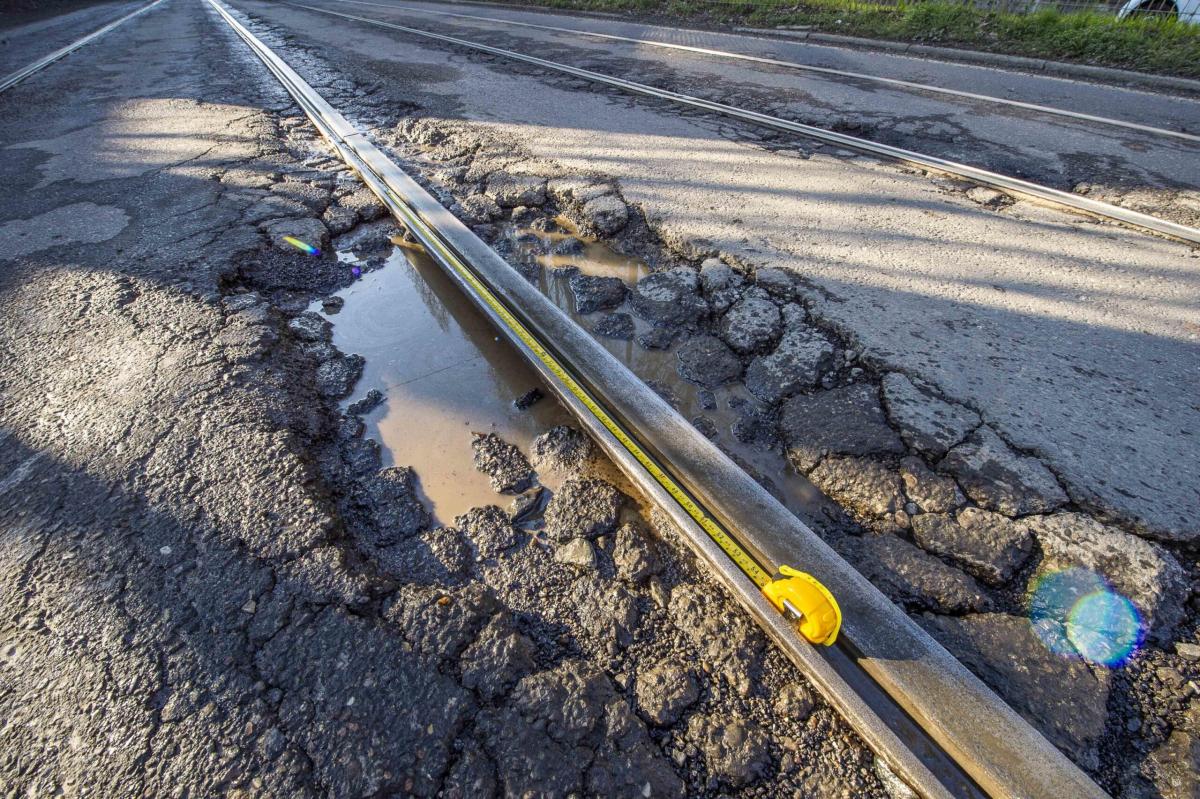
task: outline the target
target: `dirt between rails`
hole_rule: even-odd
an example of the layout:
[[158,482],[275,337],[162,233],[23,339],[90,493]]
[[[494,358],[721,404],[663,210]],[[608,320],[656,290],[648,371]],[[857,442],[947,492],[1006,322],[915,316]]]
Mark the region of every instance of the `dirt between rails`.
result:
[[[817,502],[798,511],[809,524],[1110,792],[1118,796],[1187,796],[1194,790],[1200,708],[1195,557],[1187,547],[1156,543],[1114,520],[1096,517],[1072,502],[1053,473],[1032,454],[1016,450],[968,408],[901,373],[881,371],[848,330],[836,329],[811,312],[804,276],[745,263],[652,226],[621,199],[620,186],[601,174],[574,174],[527,154],[483,125],[423,115],[420,94],[394,95],[374,64],[356,63],[333,72],[317,54],[291,42],[286,57],[338,107],[353,110],[397,158],[466,223],[606,343],[619,342],[617,350],[672,353],[677,374],[663,382],[661,371],[642,375],[777,495],[786,493],[761,464],[781,461],[838,503],[836,512]],[[1076,651],[1053,653],[1029,623],[1031,591],[1056,573],[1074,569],[1099,573],[1134,604],[1147,625],[1147,640],[1129,661],[1113,668],[1083,659]],[[568,259],[598,242],[642,265],[639,280],[598,277],[593,269],[572,270]],[[986,205],[1004,201],[989,191],[947,181],[942,186]],[[713,418],[733,411],[734,424],[717,426]]]

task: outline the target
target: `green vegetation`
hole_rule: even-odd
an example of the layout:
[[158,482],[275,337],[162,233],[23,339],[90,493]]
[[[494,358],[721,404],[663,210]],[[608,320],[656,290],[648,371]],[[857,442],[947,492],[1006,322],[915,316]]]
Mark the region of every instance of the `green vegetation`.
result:
[[1042,58],[1071,61],[1200,79],[1200,25],[1183,24],[1173,19],[1144,17],[1118,20],[1114,10],[1099,6],[1098,10],[1065,12],[1049,7],[1028,14],[982,9],[969,5],[932,1],[881,5],[843,0],[805,0],[801,2],[684,0],[527,0],[541,5],[595,11],[622,11],[686,22],[770,27],[782,25],[805,26],[824,32],[975,49]]

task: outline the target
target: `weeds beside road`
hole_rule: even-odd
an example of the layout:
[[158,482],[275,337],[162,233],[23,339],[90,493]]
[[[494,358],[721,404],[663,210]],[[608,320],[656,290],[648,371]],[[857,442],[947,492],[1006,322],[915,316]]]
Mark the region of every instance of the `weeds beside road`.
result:
[[828,33],[959,47],[1033,57],[1078,62],[1183,77],[1200,78],[1200,27],[1170,19],[1145,18],[1117,19],[1114,12],[1062,12],[1051,7],[1027,14],[986,10],[956,3],[925,2],[878,5],[840,0],[809,0],[803,3],[711,2],[707,0],[554,0],[520,0],[544,6],[594,11],[631,12],[695,24],[742,24],[762,27],[801,26]]

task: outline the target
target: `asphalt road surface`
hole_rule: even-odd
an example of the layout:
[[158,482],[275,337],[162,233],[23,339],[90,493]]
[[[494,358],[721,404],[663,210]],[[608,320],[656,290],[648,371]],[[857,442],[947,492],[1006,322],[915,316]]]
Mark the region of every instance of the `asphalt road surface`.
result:
[[[568,795],[903,796],[860,741],[702,574],[668,529],[576,434],[546,408],[513,427],[515,446],[483,436],[530,379],[448,381],[384,386],[389,371],[428,377],[440,334],[459,364],[499,361],[482,325],[394,244],[382,208],[323,147],[286,95],[210,8],[195,0],[170,0],[0,96],[0,541],[0,780],[9,795]],[[796,511],[1115,796],[1175,798],[1195,790],[1200,722],[1195,548],[1200,536],[1200,253],[1195,248],[763,130],[286,3],[240,0],[233,6],[307,79],[599,337],[782,495],[802,497]],[[1200,223],[1200,174],[1192,142],[848,79],[412,10],[476,14],[724,49],[918,81],[1196,133],[1200,102],[1178,97],[861,51],[488,6],[311,0],[305,4],[437,31],[816,124],[1072,190],[1193,225]],[[1132,600],[1147,622],[1145,649],[1114,668],[1050,654],[1028,626],[1026,589],[1064,566],[1091,569]],[[107,3],[5,29],[1,74],[137,7]],[[621,286],[580,281],[537,260],[573,237],[637,260]],[[428,439],[486,474],[497,505],[446,518],[434,509],[490,490],[395,455]],[[432,327],[427,342],[411,324],[389,352],[386,290]],[[290,233],[327,251],[314,259],[280,242]],[[358,340],[370,363],[337,349]]]

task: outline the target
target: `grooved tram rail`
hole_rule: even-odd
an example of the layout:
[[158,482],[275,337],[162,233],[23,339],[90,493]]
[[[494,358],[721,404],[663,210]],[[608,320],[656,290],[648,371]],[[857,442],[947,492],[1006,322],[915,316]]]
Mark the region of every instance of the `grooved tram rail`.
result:
[[[1105,796],[1093,782],[770,495],[401,170],[216,0],[207,0],[283,84],[333,147],[541,375],[634,483],[681,528],[689,545],[780,647],[894,771],[926,797]],[[789,563],[800,567],[830,586],[846,613],[843,640],[832,648],[812,647],[761,593],[759,582]]]
[[716,49],[559,26],[538,24],[492,16],[451,12],[363,0],[336,0],[338,2],[377,7],[420,14],[433,15],[464,19],[627,43],[790,69],[822,75],[855,79],[924,92],[1000,105],[1109,126],[1200,144],[1200,135],[1150,125],[1001,97],[959,90],[918,82],[853,71],[823,67],[774,58]]

